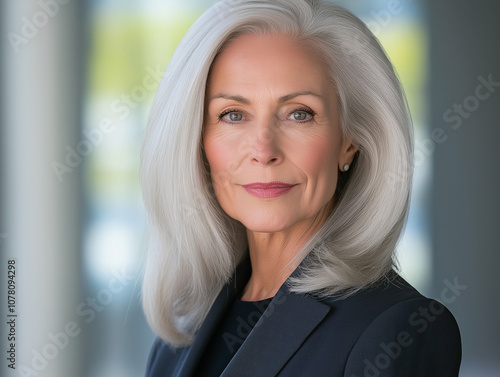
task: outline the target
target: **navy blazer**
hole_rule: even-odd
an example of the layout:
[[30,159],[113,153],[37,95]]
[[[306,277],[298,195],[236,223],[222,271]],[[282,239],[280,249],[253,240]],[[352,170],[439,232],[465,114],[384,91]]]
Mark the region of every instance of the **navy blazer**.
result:
[[[345,299],[332,297],[322,298],[290,292],[286,283],[281,288],[223,372],[220,377],[315,377],[320,376],[343,377],[457,377],[461,360],[461,343],[459,329],[453,316],[445,307],[436,301],[424,297],[403,279],[395,273],[394,279],[376,284]],[[158,338],[152,348],[147,365],[146,377],[193,377],[204,350],[224,313],[245,286],[251,272],[250,262],[248,256],[238,267],[231,281],[223,287],[190,346],[173,349]]]

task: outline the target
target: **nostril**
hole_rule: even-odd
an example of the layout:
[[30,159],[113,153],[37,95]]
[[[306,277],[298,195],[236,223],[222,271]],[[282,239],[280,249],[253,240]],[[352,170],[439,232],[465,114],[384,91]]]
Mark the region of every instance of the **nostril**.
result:
[[274,164],[278,164],[282,158],[280,149],[278,145],[277,140],[273,137],[269,138],[263,136],[270,135],[262,131],[252,142],[249,155],[252,161],[263,165]]

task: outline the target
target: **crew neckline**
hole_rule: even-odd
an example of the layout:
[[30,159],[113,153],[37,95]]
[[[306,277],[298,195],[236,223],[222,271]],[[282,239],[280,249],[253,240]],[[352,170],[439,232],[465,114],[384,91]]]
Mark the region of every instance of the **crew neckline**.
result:
[[273,299],[274,297],[267,298],[262,300],[252,301],[242,300],[241,297],[238,297],[237,301],[243,303],[250,303],[248,304],[254,303],[252,304],[259,303],[265,303],[269,302],[270,303]]

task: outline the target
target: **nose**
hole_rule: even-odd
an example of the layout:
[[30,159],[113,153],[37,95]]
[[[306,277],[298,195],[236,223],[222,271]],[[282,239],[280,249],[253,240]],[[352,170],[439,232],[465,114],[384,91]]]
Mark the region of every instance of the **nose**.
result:
[[270,122],[269,125],[262,127],[258,127],[252,141],[252,144],[250,150],[250,158],[253,163],[257,163],[261,165],[277,165],[281,163],[283,159],[283,154],[279,145],[278,134]]

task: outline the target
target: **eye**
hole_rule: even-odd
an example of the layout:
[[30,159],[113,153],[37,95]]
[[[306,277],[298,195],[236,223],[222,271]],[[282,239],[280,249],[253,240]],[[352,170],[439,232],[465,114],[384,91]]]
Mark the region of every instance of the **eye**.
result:
[[315,114],[311,110],[307,110],[305,109],[303,110],[296,110],[291,113],[288,119],[293,121],[304,122],[311,120],[312,118]]
[[228,119],[235,122],[237,121],[241,121],[243,117],[244,116],[240,113],[235,113],[233,112],[226,115],[230,118]]
[[234,110],[229,110],[218,114],[218,118],[221,120],[228,122],[238,122],[243,120],[243,114]]

